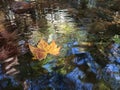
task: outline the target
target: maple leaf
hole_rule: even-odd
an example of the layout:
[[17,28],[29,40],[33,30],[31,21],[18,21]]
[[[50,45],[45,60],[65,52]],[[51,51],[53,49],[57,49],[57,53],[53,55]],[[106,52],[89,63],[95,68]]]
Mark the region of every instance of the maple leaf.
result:
[[51,41],[53,42],[49,45],[48,43],[41,39],[37,46],[38,47],[34,47],[30,45],[29,46],[30,50],[32,53],[34,57],[34,59],[38,59],[41,60],[46,58],[47,54],[58,55],[60,50],[60,47],[57,47],[56,43],[54,42],[56,41]]
[[34,57],[33,59],[37,59],[41,60],[46,58],[47,54],[44,50],[34,47],[30,45],[29,46],[30,50],[32,53]]
[[57,47],[57,46],[54,40],[53,40],[51,44],[49,46],[49,53],[53,55],[58,55],[61,47]]
[[41,39],[37,46],[38,48],[44,50],[47,54],[48,52],[50,47],[49,46],[47,42],[46,42],[42,39]]

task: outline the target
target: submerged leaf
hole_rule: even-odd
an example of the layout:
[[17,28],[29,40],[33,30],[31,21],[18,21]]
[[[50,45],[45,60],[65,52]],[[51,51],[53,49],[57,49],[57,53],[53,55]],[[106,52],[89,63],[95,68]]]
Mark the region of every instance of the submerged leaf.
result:
[[47,54],[44,50],[34,47],[30,45],[29,46],[30,50],[32,53],[34,57],[33,59],[37,59],[41,60],[46,58]]
[[38,48],[43,50],[47,53],[49,51],[49,47],[50,47],[47,42],[46,42],[42,39],[41,39],[37,46]]
[[56,43],[54,42],[56,41],[52,41],[52,43],[50,45],[46,42],[44,40],[40,40],[40,41],[37,46],[38,47],[34,47],[30,45],[29,46],[30,50],[32,53],[34,57],[34,59],[38,59],[41,60],[46,58],[47,54],[58,55],[60,50],[60,47],[57,47]]
[[56,41],[52,41],[51,45],[50,43],[50,48],[49,53],[53,55],[58,55],[60,50],[60,47],[57,47],[56,43],[54,42]]

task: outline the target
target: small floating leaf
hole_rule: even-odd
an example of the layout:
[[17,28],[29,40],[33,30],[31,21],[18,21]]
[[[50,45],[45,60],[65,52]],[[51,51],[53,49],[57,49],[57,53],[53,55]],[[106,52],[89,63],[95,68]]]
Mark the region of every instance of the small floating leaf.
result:
[[46,42],[44,40],[40,40],[40,41],[37,46],[38,47],[36,47],[29,45],[30,50],[32,53],[34,57],[34,59],[38,59],[41,60],[46,58],[47,54],[58,55],[60,50],[60,47],[57,47],[56,43],[54,42],[56,41],[52,41],[52,43],[50,45]]

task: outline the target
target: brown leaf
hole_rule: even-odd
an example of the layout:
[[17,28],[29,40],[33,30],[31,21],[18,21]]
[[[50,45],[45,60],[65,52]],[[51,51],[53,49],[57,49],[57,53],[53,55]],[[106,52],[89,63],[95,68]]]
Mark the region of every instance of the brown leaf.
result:
[[29,46],[30,50],[32,53],[34,57],[34,59],[38,59],[41,60],[46,58],[47,54],[58,55],[60,50],[60,47],[57,47],[56,43],[54,42],[56,41],[51,41],[53,42],[49,45],[48,43],[41,39],[37,46],[38,47],[34,47],[30,45]]
[[46,58],[47,54],[45,51],[36,47],[34,47],[30,45],[29,46],[30,50],[32,53],[34,57],[33,59],[37,59],[41,60]]

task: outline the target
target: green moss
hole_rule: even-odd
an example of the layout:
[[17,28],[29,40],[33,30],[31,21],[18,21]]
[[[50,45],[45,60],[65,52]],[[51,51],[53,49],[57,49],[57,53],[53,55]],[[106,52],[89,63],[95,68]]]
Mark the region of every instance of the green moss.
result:
[[109,85],[107,84],[102,80],[98,82],[95,86],[94,90],[111,90]]
[[115,35],[112,39],[117,43],[120,44],[120,39],[119,35]]

